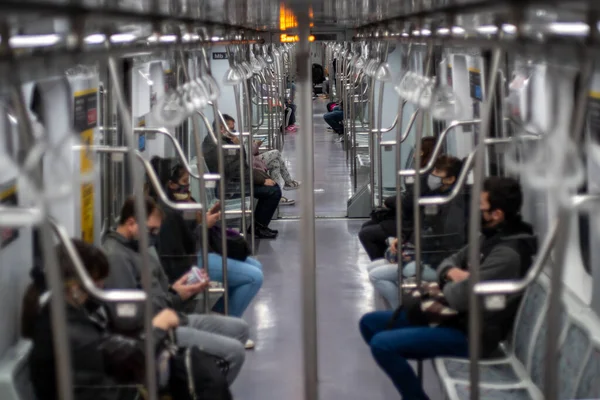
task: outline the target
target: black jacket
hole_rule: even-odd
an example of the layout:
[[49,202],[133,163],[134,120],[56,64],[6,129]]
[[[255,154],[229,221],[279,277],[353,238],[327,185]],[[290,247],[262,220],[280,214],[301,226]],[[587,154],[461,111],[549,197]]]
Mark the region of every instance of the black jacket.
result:
[[[73,378],[75,389],[75,399],[80,400],[115,400],[123,398],[123,389],[106,388],[118,384],[130,384],[143,382],[145,357],[143,340],[110,333],[108,326],[108,321],[102,307],[92,311],[67,305],[66,311],[67,321],[67,330],[70,344]],[[33,337],[33,347],[29,360],[31,378],[37,398],[41,400],[58,400],[50,307],[45,305],[38,316]],[[153,334],[157,352],[161,349],[168,334],[160,329],[154,329]],[[104,386],[105,388],[91,388],[88,386]]]
[[[226,190],[227,194],[233,195],[240,193],[240,149],[223,149],[224,155],[224,162]],[[213,173],[218,173],[218,150],[217,146],[213,141],[211,136],[207,135],[203,142],[203,153],[208,170]],[[253,184],[260,186],[264,185],[265,181],[270,178],[267,173],[258,169],[253,169]],[[246,151],[244,149],[243,156],[245,164],[245,176],[246,190],[249,190],[248,184],[250,181],[249,165],[247,159]],[[227,137],[223,136],[223,144],[234,144],[232,140]]]
[[173,283],[185,273],[189,271],[191,267],[197,264],[197,245],[198,239],[196,235],[198,225],[195,220],[195,212],[190,212],[190,220],[186,219],[184,212],[166,207],[163,207],[165,215],[162,222],[157,245],[157,250],[163,268],[168,277],[169,282]]
[[[514,280],[522,278],[527,272],[532,263],[533,257],[537,251],[537,242],[531,226],[518,218],[515,222],[503,224],[495,230],[482,235],[480,242],[480,251],[481,255],[480,274],[481,281]],[[446,272],[454,266],[468,271],[468,245],[464,248],[442,262],[437,270],[446,300],[452,308],[462,313],[455,327],[462,330],[466,333],[468,329],[468,315],[469,293],[468,280],[445,283]],[[508,296],[506,308],[498,311],[484,311],[482,322],[482,346],[483,356],[488,356],[496,350],[499,343],[505,339],[511,331],[523,293]]]
[[[407,238],[410,237],[412,231],[414,220],[414,195],[413,184],[407,184],[405,192],[401,194],[403,232],[403,236]],[[398,237],[396,218],[396,206],[397,196],[390,196],[384,200],[385,207],[391,211],[389,214],[389,218],[380,222],[380,225],[388,237]],[[429,190],[427,182],[429,174],[425,174],[420,177],[421,182],[420,191],[422,197],[427,196],[430,190]]]

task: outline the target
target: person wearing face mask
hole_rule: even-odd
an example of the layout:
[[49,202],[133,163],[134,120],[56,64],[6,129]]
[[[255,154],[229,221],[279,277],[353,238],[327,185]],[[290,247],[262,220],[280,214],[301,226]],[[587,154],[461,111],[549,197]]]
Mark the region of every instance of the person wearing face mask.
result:
[[[437,277],[435,270],[431,267],[439,264],[443,259],[462,247],[466,242],[466,232],[467,226],[465,197],[460,194],[449,203],[437,206],[437,213],[431,214],[422,212],[422,221],[423,233],[421,237],[421,250],[423,267],[422,272],[422,279],[426,281],[435,281]],[[454,187],[462,168],[462,162],[456,157],[442,155],[437,159],[432,173],[428,176],[427,183],[428,189],[427,196],[447,196]],[[372,262],[367,268],[370,280],[381,296],[394,308],[398,307],[397,263],[383,259]],[[414,243],[414,235],[402,246],[403,272],[404,277],[408,278],[416,276],[416,265],[413,260],[414,254],[411,243]],[[395,238],[391,243],[391,252],[397,255],[399,239]]]
[[[143,341],[139,338],[122,336],[110,330],[109,314],[104,305],[91,299],[84,289],[64,245],[58,245],[57,250],[57,257],[63,284],[66,305],[67,329],[70,347],[75,397],[79,400],[97,399],[106,400],[118,400],[120,391],[113,387],[120,383],[143,383],[145,356]],[[40,295],[48,289],[43,274],[43,265],[37,265],[33,277],[37,277],[27,290],[23,300],[22,325],[21,332],[23,336],[32,340],[33,346],[29,359],[30,375],[37,398],[53,400],[58,399],[51,313],[48,301],[40,306]],[[72,239],[72,243],[87,272],[97,287],[102,288],[109,273],[109,263],[103,252],[94,246],[77,239]],[[173,310],[165,309],[153,318],[152,323],[155,349],[158,355],[164,347],[168,330],[176,328],[179,324],[179,318]]]
[[[243,145],[241,149],[223,149],[225,169],[226,196],[231,199],[241,197],[240,150],[246,164],[244,182],[250,183],[250,175],[248,166],[253,168],[254,198],[258,199],[254,212],[255,236],[260,239],[276,239],[278,231],[268,227],[280,203],[282,196],[282,191],[279,185],[262,169],[256,168],[248,164],[248,159]],[[218,148],[211,135],[207,135],[203,143],[203,152],[208,170],[213,173],[218,173]],[[239,137],[228,132],[235,132],[235,121],[230,115],[222,115],[228,127],[221,125],[220,130],[224,145],[240,145]],[[246,194],[249,194],[249,189],[246,184]],[[212,126],[216,131],[216,122]],[[248,234],[252,228],[248,227]]]
[[[358,235],[361,242],[371,261],[377,260],[383,258],[388,246],[386,243],[387,238],[398,236],[396,218],[396,208],[397,196],[390,196],[384,200],[384,204],[382,208],[373,213],[370,220],[363,224]],[[402,223],[402,237],[407,238],[411,236],[414,219],[413,215],[414,208],[413,197],[413,181],[408,178],[406,180],[406,191],[401,194],[402,199],[401,203],[403,220]],[[431,158],[436,142],[435,137],[423,137],[421,143],[421,168],[425,167]],[[431,174],[423,174],[420,179],[421,185],[421,196],[427,196],[430,190],[428,186],[428,176]]]
[[[103,238],[102,243],[111,265],[110,273],[106,280],[106,287],[112,289],[137,289],[142,287],[141,278],[142,268],[150,268],[152,273],[151,294],[156,313],[168,307],[178,311],[181,324],[176,331],[178,342],[185,347],[197,346],[207,353],[229,362],[228,381],[232,383],[240,370],[245,358],[245,345],[248,339],[248,325],[243,319],[216,315],[185,314],[190,308],[190,302],[209,285],[206,272],[197,283],[188,283],[189,273],[185,273],[171,285],[157,257],[149,256],[149,266],[142,265],[139,244],[139,229],[135,209],[135,197],[129,197],[122,206],[117,230],[108,232]],[[147,218],[146,222],[151,246],[155,242],[160,230],[163,217],[162,211],[151,197],[145,197],[145,204]]]
[[[166,212],[160,228],[157,250],[166,273],[169,277],[170,282],[174,282],[197,263],[201,267],[202,258],[197,256],[200,252],[202,228],[198,226],[201,222],[202,216],[201,212],[193,213],[186,213],[166,207]],[[243,261],[227,258],[228,276],[229,315],[241,318],[263,284],[262,264],[254,258],[250,257]],[[166,185],[167,197],[176,202],[196,202],[189,193],[190,176],[186,169],[180,163],[171,168],[171,173]],[[212,280],[222,281],[222,256],[209,248],[208,272]],[[212,229],[221,214],[215,211],[218,207],[218,203],[207,212],[207,227]],[[214,310],[222,313],[223,303],[222,298],[215,306]],[[254,347],[254,343],[248,339],[245,347],[249,349]]]
[[[435,327],[410,325],[405,312],[400,312],[397,319],[391,320],[393,311],[379,311],[368,313],[360,319],[360,331],[364,341],[368,344],[377,363],[392,381],[403,398],[418,400],[429,399],[409,362],[410,358],[420,360],[439,357],[468,357],[468,318],[470,293],[469,288],[469,245],[442,261],[437,268],[438,281],[450,308],[459,312],[458,317]],[[482,232],[478,245],[480,255],[480,278],[482,282],[514,280],[522,279],[530,268],[537,249],[537,243],[531,226],[522,220],[520,213],[523,198],[520,184],[515,179],[504,177],[490,177],[485,180],[480,197],[481,227]],[[523,293],[508,295],[505,308],[497,310],[484,310],[482,324],[482,358],[493,356],[501,341],[505,340],[511,331]]]

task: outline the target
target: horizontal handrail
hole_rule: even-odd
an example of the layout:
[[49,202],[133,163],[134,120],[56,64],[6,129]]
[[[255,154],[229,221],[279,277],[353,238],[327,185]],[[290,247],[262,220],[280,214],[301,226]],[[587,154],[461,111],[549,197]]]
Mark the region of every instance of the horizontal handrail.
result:
[[19,207],[0,205],[0,225],[3,227],[15,228],[39,225],[43,220],[45,215],[41,209],[33,207]]
[[[564,226],[568,221],[563,221],[558,218],[553,221],[549,230],[533,264],[524,278],[519,280],[514,280],[487,282],[480,282],[475,285],[474,289],[475,293],[483,296],[492,295],[511,294],[520,292],[524,290],[533,282],[534,282],[543,270],[549,259],[557,238],[560,226]],[[582,208],[591,202],[596,202],[600,201],[600,194],[588,194],[586,195],[576,195],[571,197],[571,208],[577,210]],[[568,215],[563,217],[568,219]]]
[[[202,210],[202,203],[177,203],[168,198],[163,188],[157,175],[149,161],[146,160],[140,152],[136,150],[136,155],[137,157],[143,165],[151,184],[162,201],[170,208],[182,211],[198,211]],[[129,152],[129,148],[124,146],[115,147],[111,146],[93,145],[88,146],[74,145],[73,148],[78,150],[85,149],[101,153],[119,153],[124,154]]]
[[73,263],[76,272],[86,292],[93,297],[99,300],[109,302],[142,302],[146,300],[146,292],[138,290],[113,290],[105,291],[98,288],[92,279],[88,274],[82,261],[78,254],[66,229],[52,218],[48,219],[54,232],[64,247],[69,257]]
[[396,126],[398,122],[399,118],[398,114],[396,114],[395,118],[392,123],[392,124],[389,128],[373,129],[370,131],[373,133],[385,133],[389,132],[396,127]]
[[[423,175],[429,173],[433,168],[441,150],[445,138],[451,131],[460,126],[473,125],[481,122],[481,119],[475,119],[471,120],[464,120],[460,121],[456,120],[451,122],[441,133],[437,139],[436,144],[429,160],[425,167],[420,170],[420,174]],[[413,169],[408,169],[399,171],[399,176],[414,176],[417,172]]]
[[[164,135],[168,137],[174,146],[182,164],[190,176],[196,179],[200,179],[199,174],[194,173],[191,168],[179,143],[173,135],[165,128],[154,128],[138,127],[133,129],[135,133],[159,133]],[[219,174],[204,174],[204,179],[206,180],[215,181],[221,178]]]

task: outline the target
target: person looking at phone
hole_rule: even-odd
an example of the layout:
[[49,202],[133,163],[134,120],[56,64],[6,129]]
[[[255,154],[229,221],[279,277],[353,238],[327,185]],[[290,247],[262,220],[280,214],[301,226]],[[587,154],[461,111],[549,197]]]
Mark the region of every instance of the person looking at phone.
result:
[[[277,237],[278,231],[269,228],[269,224],[279,205],[282,195],[280,186],[264,170],[253,168],[254,197],[258,200],[254,211],[255,237],[261,239],[273,239]],[[223,149],[225,165],[224,177],[227,188],[226,193],[227,198],[237,198],[241,197],[240,150],[247,165],[248,163],[243,144],[240,149]],[[203,151],[206,164],[210,172],[218,174],[218,148],[211,135],[207,135],[203,143]],[[239,136],[231,134],[235,131],[235,120],[227,114],[222,116],[228,127],[221,125],[220,130],[224,144],[240,145]],[[244,182],[250,183],[250,178],[249,168],[245,168]],[[252,228],[248,227],[248,234]],[[216,123],[212,125],[216,129]]]
[[[434,281],[438,278],[434,267],[438,265],[443,259],[459,249],[466,243],[466,232],[467,226],[465,196],[460,194],[447,204],[438,206],[430,213],[422,211],[423,229],[421,236],[422,272],[422,279],[426,281]],[[402,244],[396,237],[389,244],[389,253],[394,256],[392,260],[384,259],[375,260],[367,268],[371,282],[386,301],[395,309],[398,305],[398,279],[397,258],[399,243],[401,243],[400,251],[403,267],[403,276],[408,279],[415,276],[417,267],[415,261],[414,232],[413,236]],[[427,196],[447,196],[454,187],[462,168],[462,163],[458,158],[442,155],[436,161],[434,169],[428,177],[428,189]]]
[[[136,215],[134,197],[130,197],[125,202],[121,210],[117,230],[108,232],[103,238],[102,244],[110,263],[110,272],[105,281],[106,289],[142,289],[142,268],[150,268],[152,273],[151,291],[150,295],[157,313],[164,309],[170,308],[179,312],[180,324],[176,331],[178,343],[184,347],[196,346],[211,355],[226,360],[229,364],[228,381],[232,383],[240,370],[245,358],[244,346],[248,339],[248,324],[239,318],[216,315],[202,315],[194,313],[185,314],[192,299],[208,286],[208,275],[194,283],[187,283],[190,278],[189,270],[170,285],[166,275],[157,257],[149,256],[149,265],[142,265],[139,243],[139,226]],[[151,197],[145,197],[145,203],[149,241],[149,246],[153,247],[159,234],[163,217],[163,212]]]

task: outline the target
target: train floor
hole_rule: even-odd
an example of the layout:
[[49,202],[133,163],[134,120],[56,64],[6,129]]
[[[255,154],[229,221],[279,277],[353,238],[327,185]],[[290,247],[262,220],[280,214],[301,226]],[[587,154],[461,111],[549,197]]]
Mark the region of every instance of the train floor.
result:
[[[336,135],[327,132],[321,116],[327,102],[315,99],[315,205],[318,218],[316,222],[319,400],[387,400],[400,398],[391,382],[376,365],[367,346],[363,343],[358,330],[358,321],[363,314],[382,306],[369,281],[365,269],[368,259],[358,240],[357,234],[363,221],[344,218],[347,199],[352,193],[349,167],[341,144],[335,143]],[[265,278],[263,287],[245,314],[251,328],[251,337],[256,341],[256,348],[246,353],[246,363],[233,387],[234,398],[242,400],[303,400],[301,300],[300,226],[296,218],[274,220],[272,227],[281,231],[277,240],[261,241],[258,246],[258,257],[263,264]],[[425,388],[433,400],[442,399],[438,382],[430,363],[424,365]],[[292,168],[296,165],[295,138],[302,134],[301,126],[296,134],[288,134],[283,154]],[[299,205],[286,212],[290,217],[299,212]],[[284,192],[291,199],[296,192]]]

